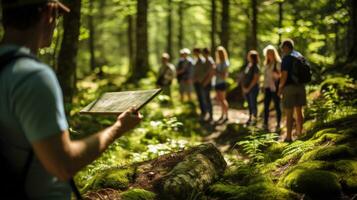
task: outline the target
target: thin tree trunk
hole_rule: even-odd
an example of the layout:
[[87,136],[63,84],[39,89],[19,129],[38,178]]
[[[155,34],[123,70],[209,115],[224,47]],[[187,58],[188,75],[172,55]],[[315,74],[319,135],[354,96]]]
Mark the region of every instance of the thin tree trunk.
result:
[[278,3],[279,9],[279,20],[278,25],[279,29],[278,34],[279,36],[278,45],[280,45],[282,40],[282,31],[283,15],[283,1],[279,1]]
[[89,9],[88,20],[89,34],[89,38],[88,42],[90,54],[90,68],[92,71],[95,70],[96,66],[95,53],[95,36],[94,19],[93,13],[94,5],[94,0],[89,0]]
[[173,56],[172,53],[172,0],[167,0],[168,5],[168,9],[167,24],[168,31],[167,36],[167,52],[171,57]]
[[230,6],[229,0],[222,0],[222,10],[221,35],[221,43],[223,47],[225,47],[229,52],[230,27],[230,21],[229,8],[229,4]]
[[183,18],[184,14],[184,2],[182,1],[179,2],[178,15],[179,19],[178,24],[179,28],[178,33],[178,43],[179,49],[182,49],[184,46],[183,42],[184,40],[184,27],[183,23],[184,17]]
[[258,50],[257,49],[258,46],[257,35],[258,26],[257,21],[258,9],[257,0],[253,0],[251,1],[252,5],[252,49]]
[[213,58],[215,55],[216,41],[217,28],[216,13],[217,11],[216,6],[216,0],[211,0],[211,53]]
[[351,63],[356,62],[357,62],[357,1],[355,0],[349,0],[350,12],[349,10],[350,18],[350,23],[351,23],[350,27],[351,39],[352,39],[350,48],[348,55],[347,61]]
[[137,8],[136,29],[136,43],[135,64],[133,69],[134,73],[132,75],[131,80],[134,81],[141,78],[145,77],[148,71],[149,71],[148,54],[148,24],[147,20],[148,6],[148,0],[138,0],[137,3]]
[[57,73],[63,91],[64,101],[67,103],[71,103],[76,87],[76,76],[77,60],[76,62],[77,57],[79,36],[80,24],[80,20],[81,0],[77,0],[75,1],[68,1],[67,4],[70,7],[71,11],[69,14],[65,15],[63,23],[64,29],[63,37],[61,47],[58,58],[58,69]]
[[128,50],[129,68],[129,74],[131,74],[133,73],[134,61],[134,48],[133,31],[134,33],[133,26],[133,17],[132,15],[128,15],[127,18],[128,28],[127,28],[128,46]]

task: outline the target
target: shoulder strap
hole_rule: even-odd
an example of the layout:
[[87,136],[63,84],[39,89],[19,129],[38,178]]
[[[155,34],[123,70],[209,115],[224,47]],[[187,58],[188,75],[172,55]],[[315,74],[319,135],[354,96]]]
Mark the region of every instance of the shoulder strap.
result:
[[35,56],[31,54],[27,54],[25,53],[19,52],[15,50],[16,51],[10,51],[0,56],[0,72],[9,64],[14,61],[21,58],[29,58],[34,60],[39,61]]

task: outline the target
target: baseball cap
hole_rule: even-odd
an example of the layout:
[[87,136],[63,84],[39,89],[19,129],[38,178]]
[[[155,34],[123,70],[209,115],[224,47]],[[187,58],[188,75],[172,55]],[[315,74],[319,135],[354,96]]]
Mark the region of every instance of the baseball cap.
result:
[[5,8],[14,8],[19,7],[26,6],[34,4],[47,3],[45,2],[52,3],[56,3],[57,7],[58,5],[59,10],[66,13],[70,12],[70,9],[59,1],[60,0],[1,0],[2,7]]
[[185,54],[189,55],[191,52],[188,48],[184,48],[180,50],[180,54]]

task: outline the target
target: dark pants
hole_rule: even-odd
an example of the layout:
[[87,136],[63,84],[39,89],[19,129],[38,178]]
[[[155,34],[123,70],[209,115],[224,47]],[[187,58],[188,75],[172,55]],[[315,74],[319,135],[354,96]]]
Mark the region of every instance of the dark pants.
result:
[[273,99],[274,105],[276,111],[277,123],[278,127],[280,125],[281,117],[280,99],[276,92],[271,91],[269,88],[265,88],[264,108],[264,124],[267,125],[268,125],[269,115],[270,108],[269,110],[271,100]]
[[248,103],[249,113],[249,120],[253,115],[256,119],[257,115],[257,98],[259,91],[259,86],[257,85],[253,87],[245,96]]
[[199,103],[201,112],[201,116],[204,117],[208,112],[210,116],[210,118],[212,118],[212,105],[211,101],[210,96],[211,85],[209,83],[209,85],[205,87],[201,84],[199,83],[195,83],[194,85],[196,93]]

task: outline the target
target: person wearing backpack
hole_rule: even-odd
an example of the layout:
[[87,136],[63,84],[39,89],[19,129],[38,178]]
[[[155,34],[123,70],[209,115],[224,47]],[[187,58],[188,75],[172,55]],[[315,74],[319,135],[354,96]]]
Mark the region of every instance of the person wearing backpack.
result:
[[[81,140],[71,140],[63,105],[63,98],[61,89],[55,74],[49,66],[39,61],[36,56],[40,48],[47,47],[51,44],[52,36],[60,13],[70,12],[66,6],[55,0],[1,0],[2,22],[5,32],[0,44],[0,160],[0,177],[1,181],[0,190],[1,199],[26,199],[67,200],[71,199],[71,184],[73,187],[73,181],[68,181],[82,168],[93,161],[116,139],[137,125],[141,120],[142,116],[133,109],[128,110],[119,116],[114,124],[101,131]],[[74,190],[79,199],[78,191]]]
[[280,82],[278,96],[282,95],[282,102],[283,106],[286,116],[286,128],[287,126],[286,138],[283,140],[287,142],[292,142],[292,131],[294,119],[293,116],[295,112],[296,118],[296,135],[301,134],[303,126],[303,120],[302,107],[305,106],[307,101],[306,96],[305,85],[307,80],[311,79],[311,75],[307,74],[302,73],[305,67],[303,63],[306,62],[303,56],[298,52],[294,48],[294,42],[290,39],[285,39],[281,44],[281,49],[284,56],[282,60],[282,64],[281,69],[282,73]]

